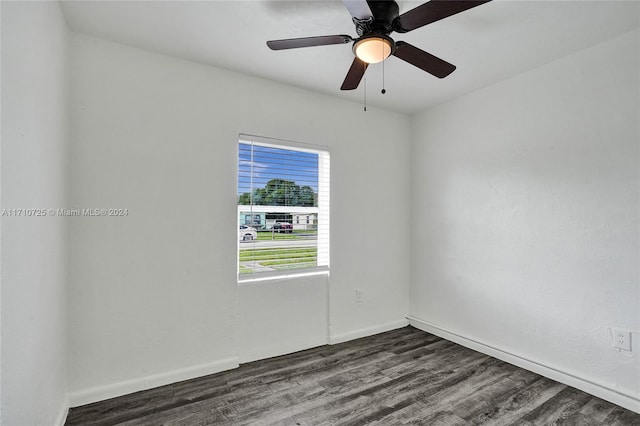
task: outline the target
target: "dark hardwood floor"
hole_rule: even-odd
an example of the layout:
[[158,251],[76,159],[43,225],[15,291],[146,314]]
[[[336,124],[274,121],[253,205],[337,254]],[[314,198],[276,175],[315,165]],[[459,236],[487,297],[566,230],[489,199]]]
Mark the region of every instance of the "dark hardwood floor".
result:
[[71,409],[66,424],[71,425],[402,425],[567,425],[640,425],[640,415],[575,389],[413,328],[401,329],[333,346],[326,346],[243,365],[237,369]]

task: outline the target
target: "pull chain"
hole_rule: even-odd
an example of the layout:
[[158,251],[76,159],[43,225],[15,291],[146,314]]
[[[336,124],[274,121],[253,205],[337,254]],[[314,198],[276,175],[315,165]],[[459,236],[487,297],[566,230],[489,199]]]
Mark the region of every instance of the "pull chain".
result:
[[384,94],[386,93],[385,86],[385,65],[384,65],[386,61],[384,59],[382,62],[382,88],[381,93]]
[[366,88],[366,84],[367,80],[365,75],[364,80],[364,109],[365,113],[367,110],[367,106],[366,108],[367,103]]
[[[385,64],[386,60],[384,58],[382,61],[382,88],[381,93],[384,94],[386,93],[385,87]],[[381,47],[383,51],[382,57],[384,57],[384,45],[382,44],[381,43]]]

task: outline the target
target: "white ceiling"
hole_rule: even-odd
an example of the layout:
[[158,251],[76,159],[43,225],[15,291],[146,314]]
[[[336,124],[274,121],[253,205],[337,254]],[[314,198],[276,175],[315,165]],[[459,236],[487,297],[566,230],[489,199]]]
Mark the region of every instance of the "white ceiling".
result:
[[[340,91],[340,87],[353,58],[350,45],[337,45],[278,51],[269,50],[264,42],[274,39],[336,34],[356,36],[350,15],[340,1],[297,1],[269,0],[237,1],[64,1],[61,6],[70,28],[74,31],[202,63],[216,66],[359,102],[363,100],[363,83],[356,91]],[[513,1],[495,0],[488,3],[405,34],[392,34],[395,40],[404,40],[458,66],[452,75],[440,80],[394,57],[389,58],[384,65],[386,94],[382,95],[382,64],[371,65],[366,73],[367,104],[404,113],[413,113],[544,64],[638,27],[640,20],[640,1]],[[419,5],[423,1],[398,1],[401,14]]]

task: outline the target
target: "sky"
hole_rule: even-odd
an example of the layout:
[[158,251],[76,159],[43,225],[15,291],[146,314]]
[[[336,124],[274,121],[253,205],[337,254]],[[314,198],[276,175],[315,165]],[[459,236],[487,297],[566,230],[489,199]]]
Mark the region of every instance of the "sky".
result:
[[263,188],[268,181],[275,178],[293,180],[299,186],[310,186],[316,194],[318,190],[318,154],[278,148],[268,147],[247,143],[239,143],[238,172],[238,195],[251,191],[252,181],[251,177],[253,169],[253,188]]

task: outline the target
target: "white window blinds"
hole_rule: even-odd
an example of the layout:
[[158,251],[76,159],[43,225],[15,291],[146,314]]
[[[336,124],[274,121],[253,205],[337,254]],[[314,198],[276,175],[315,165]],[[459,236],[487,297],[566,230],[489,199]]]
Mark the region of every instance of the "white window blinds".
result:
[[238,251],[238,268],[239,280],[327,270],[329,266],[329,209],[330,205],[329,188],[330,157],[328,151],[317,147],[244,135],[240,135],[238,150],[238,216],[239,220]]

